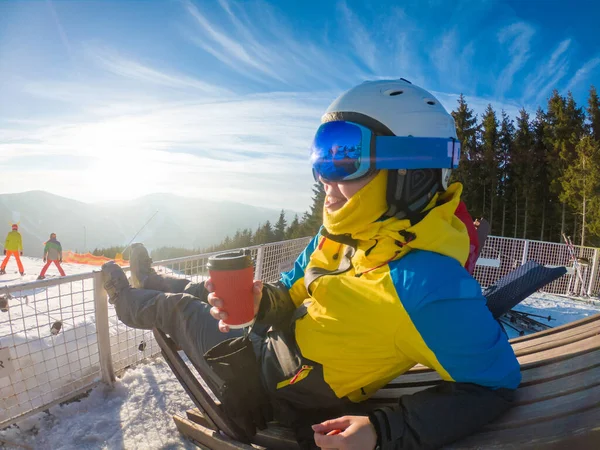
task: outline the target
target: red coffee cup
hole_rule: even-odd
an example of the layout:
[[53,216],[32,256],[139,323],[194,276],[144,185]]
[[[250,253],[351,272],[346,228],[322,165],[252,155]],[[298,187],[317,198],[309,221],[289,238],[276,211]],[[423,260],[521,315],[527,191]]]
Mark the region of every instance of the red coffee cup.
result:
[[249,250],[244,250],[222,253],[209,257],[207,266],[214,289],[215,295],[223,301],[223,309],[228,313],[228,319],[223,321],[232,329],[242,328],[251,325],[254,320],[253,277],[254,268]]

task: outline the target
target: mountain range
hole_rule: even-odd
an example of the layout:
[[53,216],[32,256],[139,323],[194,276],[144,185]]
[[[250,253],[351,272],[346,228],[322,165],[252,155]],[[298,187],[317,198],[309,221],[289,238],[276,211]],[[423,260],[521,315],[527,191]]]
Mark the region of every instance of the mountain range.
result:
[[[55,232],[64,250],[73,250],[81,253],[99,248],[128,244],[137,232],[136,242],[144,242],[149,249],[165,246],[173,246],[191,248],[202,248],[218,243],[227,235],[231,236],[239,229],[249,228],[253,230],[268,220],[273,224],[279,219],[280,210],[264,208],[233,202],[216,202],[208,200],[182,197],[170,194],[152,194],[133,200],[107,204],[100,203],[90,204],[59,196],[43,191],[31,191],[15,194],[0,194],[0,245],[4,245],[4,237],[11,229],[10,224],[17,221],[23,238],[24,254],[28,256],[41,256],[44,242],[48,240],[50,233]],[[291,220],[296,212],[286,211],[286,220]]]

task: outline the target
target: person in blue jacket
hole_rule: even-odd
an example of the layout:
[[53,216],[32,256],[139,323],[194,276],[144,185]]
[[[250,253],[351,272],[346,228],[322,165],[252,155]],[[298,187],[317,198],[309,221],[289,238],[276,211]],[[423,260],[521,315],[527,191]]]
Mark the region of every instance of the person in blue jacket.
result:
[[[437,448],[473,433],[506,411],[521,380],[520,367],[505,334],[487,307],[479,285],[464,268],[470,251],[469,238],[465,224],[455,215],[462,189],[460,183],[449,184],[450,171],[457,166],[461,154],[453,118],[431,93],[403,79],[365,82],[347,91],[330,105],[314,138],[310,160],[315,179],[322,183],[326,192],[322,228],[298,258],[292,270],[282,274],[279,283],[254,283],[256,321],[247,339],[224,323],[228,316],[210,281],[199,283],[157,275],[151,268],[149,256],[141,244],[132,249],[131,265],[134,288],[130,288],[120,268],[112,263],[102,269],[108,293],[120,319],[129,326],[148,329],[158,327],[171,336],[197,365],[213,372],[222,384],[219,393],[225,410],[249,437],[269,419],[273,408],[277,419],[294,427],[301,448],[342,449],[408,449]],[[443,380],[438,386],[399,398],[397,406],[365,411],[360,404],[382,387],[419,363],[435,370]],[[351,148],[353,163],[336,164],[334,149]]]

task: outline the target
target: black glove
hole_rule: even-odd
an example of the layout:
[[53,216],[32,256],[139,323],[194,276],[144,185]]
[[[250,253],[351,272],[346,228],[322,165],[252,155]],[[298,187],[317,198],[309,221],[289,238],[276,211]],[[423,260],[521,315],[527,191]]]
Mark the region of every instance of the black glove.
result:
[[227,415],[250,437],[256,435],[256,428],[265,430],[268,421],[272,420],[272,409],[268,396],[261,383],[258,364],[251,343],[247,337],[239,337],[224,341],[211,348],[204,356],[207,363],[224,382],[218,396]]
[[43,258],[43,262],[46,262],[46,258]]
[[20,256],[23,256],[23,251],[21,251],[20,254]]
[[5,248],[3,252],[4,254],[5,256],[7,252]]

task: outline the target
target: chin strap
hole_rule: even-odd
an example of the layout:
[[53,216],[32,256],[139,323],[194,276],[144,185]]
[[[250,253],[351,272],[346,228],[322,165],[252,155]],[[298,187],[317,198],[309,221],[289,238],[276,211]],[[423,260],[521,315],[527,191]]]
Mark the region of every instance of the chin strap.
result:
[[387,194],[387,201],[389,208],[385,215],[388,217],[395,217],[399,219],[409,219],[412,225],[420,221],[428,213],[423,211],[436,193],[442,190],[441,169],[414,169],[410,170],[402,169],[396,170],[389,170],[388,177]]

